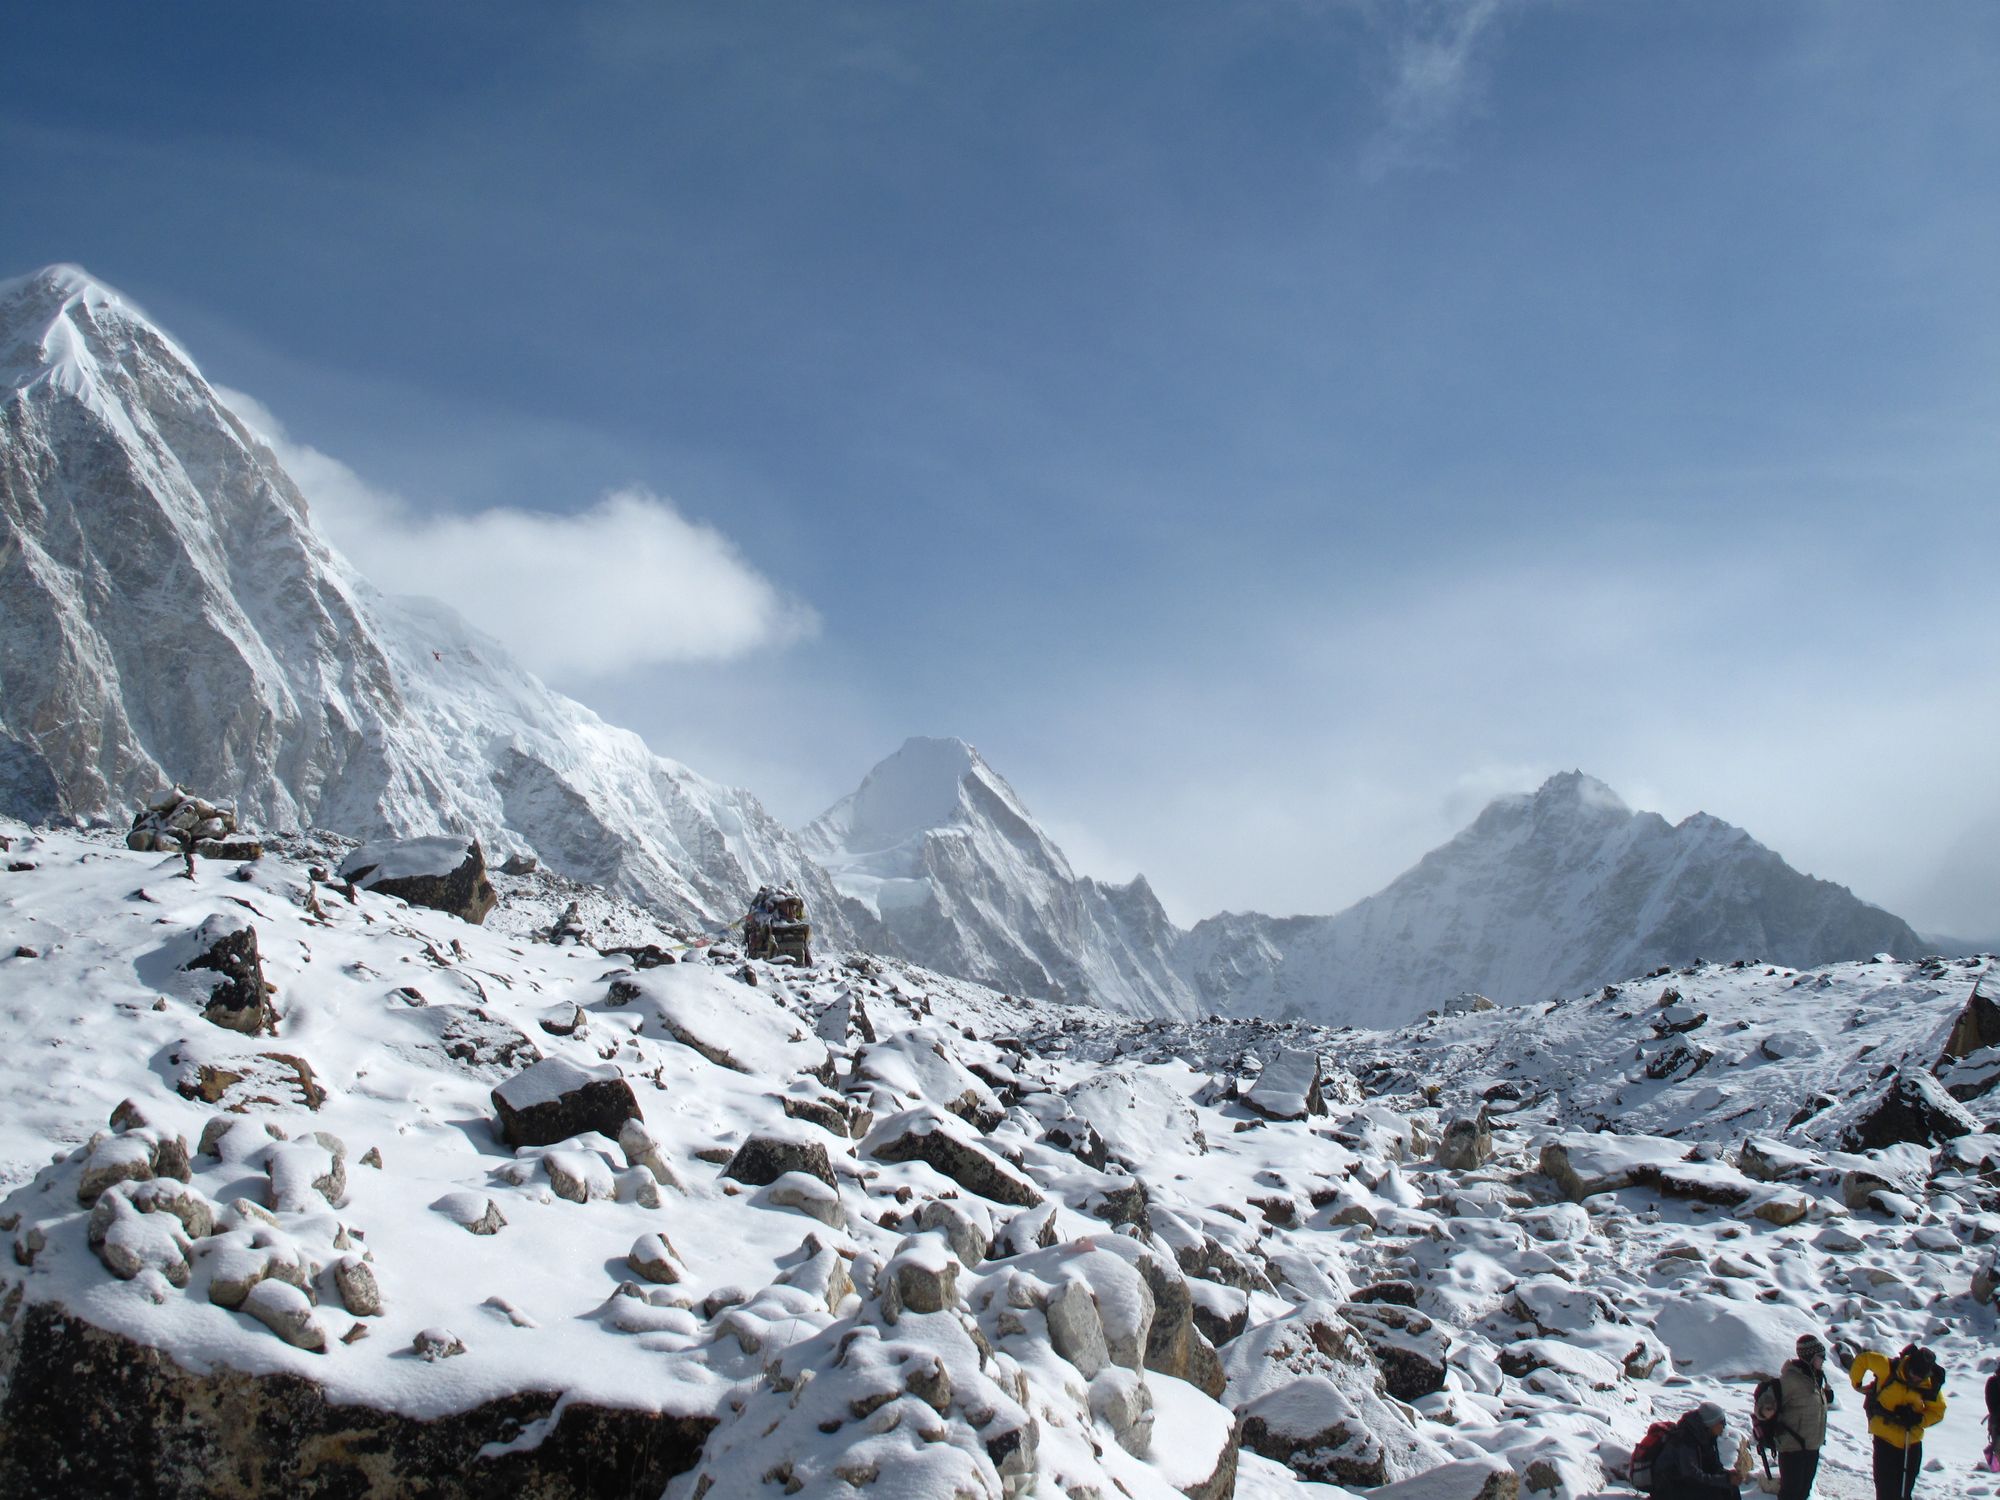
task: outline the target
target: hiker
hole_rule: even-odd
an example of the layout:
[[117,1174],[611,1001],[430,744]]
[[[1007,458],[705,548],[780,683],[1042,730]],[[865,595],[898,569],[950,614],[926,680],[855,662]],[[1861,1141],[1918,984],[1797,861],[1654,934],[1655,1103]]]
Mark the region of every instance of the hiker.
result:
[[1775,1410],[1767,1415],[1759,1406],[1758,1445],[1764,1449],[1768,1437],[1776,1451],[1780,1477],[1779,1500],[1807,1500],[1814,1483],[1827,1428],[1828,1412],[1834,1402],[1833,1391],[1823,1371],[1827,1350],[1823,1341],[1811,1333],[1798,1337],[1795,1357],[1784,1364],[1777,1381]]
[[1996,1362],[1995,1373],[1990,1375],[1985,1387],[1988,1441],[1985,1456],[1988,1470],[2000,1473],[2000,1362]]
[[1724,1465],[1717,1447],[1727,1425],[1723,1409],[1714,1402],[1705,1402],[1678,1421],[1661,1446],[1653,1464],[1653,1484],[1651,1492],[1655,1500],[1736,1500],[1740,1493],[1737,1469]]
[[1850,1385],[1864,1393],[1864,1407],[1873,1441],[1873,1469],[1877,1500],[1910,1500],[1923,1460],[1923,1431],[1943,1418],[1947,1406],[1941,1394],[1943,1379],[1931,1350],[1908,1344],[1893,1360],[1879,1351],[1863,1350],[1855,1357],[1850,1372]]

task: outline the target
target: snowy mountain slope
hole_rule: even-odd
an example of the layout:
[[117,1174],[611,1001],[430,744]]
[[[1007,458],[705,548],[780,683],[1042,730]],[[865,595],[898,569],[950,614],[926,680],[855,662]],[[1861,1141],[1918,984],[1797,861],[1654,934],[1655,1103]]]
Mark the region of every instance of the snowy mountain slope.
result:
[[[1815,1120],[1872,1097],[1881,1067],[1930,1060],[1983,966],[1880,964],[1801,972],[1706,967],[1555,1005],[1440,1019],[1399,1033],[1330,1033],[1296,1023],[1145,1020],[1015,999],[894,961],[747,966],[730,953],[641,971],[581,944],[537,941],[570,893],[560,881],[508,878],[486,927],[311,879],[332,854],[306,839],[236,871],[125,851],[115,837],[0,828],[0,1177],[11,1256],[0,1258],[0,1487],[12,1492],[207,1493],[251,1473],[246,1492],[368,1493],[371,1453],[398,1455],[391,1488],[448,1495],[639,1493],[695,1497],[1120,1493],[1147,1500],[1296,1500],[1423,1476],[1425,1494],[1597,1496],[1647,1423],[1717,1398],[1740,1436],[1751,1386],[1806,1328],[1887,1348],[1930,1342],[1952,1373],[1953,1413],[1929,1437],[1925,1494],[1985,1496],[1976,1375],[1996,1321],[1969,1288],[2000,1240],[2000,1139],[1987,1133],[1842,1156]],[[633,1091],[645,1131],[508,1148],[489,1093],[540,1055],[619,1076]],[[241,1036],[203,1018],[213,975],[184,967],[211,935],[254,930],[278,1014],[274,1036]],[[1240,1102],[1260,1068],[1318,1055],[1325,1113],[1272,1121]],[[1835,1497],[1863,1492],[1866,1453],[1852,1402],[1836,1411],[1822,1484]],[[1547,1169],[1552,1147],[1577,1171],[1620,1162],[1652,1174],[1574,1199]],[[1490,1160],[1445,1166],[1439,1148],[1475,1104],[1491,1111]],[[591,924],[630,941],[671,941],[651,916],[597,897]],[[1714,1047],[1698,1071],[1646,1070],[1674,1042]],[[1783,1180],[1752,1179],[1731,1162],[1754,1137]],[[1842,1191],[1854,1166],[1890,1185],[1850,1208]],[[1853,1099],[1773,1125],[1825,1090]],[[1964,1106],[1990,1123],[1995,1094]]]
[[1009,785],[970,746],[959,740],[913,738],[869,772],[859,788],[807,827],[801,839],[843,893],[869,907],[898,951],[932,968],[1027,995],[1085,1001],[1137,1014],[1191,1014],[1194,1000],[1170,962],[1178,934],[1142,877],[1121,888],[1079,878]]
[[545,687],[450,611],[429,601],[389,601],[370,589],[315,532],[304,500],[266,446],[217,399],[189,358],[115,293],[69,266],[0,284],[0,808],[25,816],[118,815],[175,780],[236,804],[255,826],[326,826],[358,835],[474,830],[496,854],[530,850],[561,870],[644,900],[685,924],[732,920],[759,883],[795,884],[809,897],[824,941],[853,942],[855,920],[789,834],[748,793],[715,785]]
[[1632,812],[1601,782],[1572,771],[1553,777],[1533,795],[1498,798],[1463,832],[1381,891],[1332,917],[1269,918],[1256,914],[1226,914],[1197,923],[1180,951],[1180,966],[1204,1004],[1239,1014],[1298,1015],[1332,1024],[1395,1025],[1471,990],[1508,1003],[1538,1000],[1705,956],[1810,966],[1887,951],[1910,957],[1928,951],[1907,924],[1828,882],[1801,875],[1742,830],[1702,813],[1671,826],[1656,814]]

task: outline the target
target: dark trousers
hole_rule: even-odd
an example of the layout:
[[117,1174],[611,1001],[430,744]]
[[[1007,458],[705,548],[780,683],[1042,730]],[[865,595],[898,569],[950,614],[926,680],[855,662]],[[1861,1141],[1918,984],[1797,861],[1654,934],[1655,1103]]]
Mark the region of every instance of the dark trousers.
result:
[[1877,1500],[1910,1500],[1923,1460],[1922,1442],[1913,1443],[1906,1449],[1897,1447],[1878,1436],[1873,1439],[1873,1472]]
[[1807,1500],[1813,1485],[1820,1458],[1819,1450],[1801,1450],[1778,1453],[1780,1482],[1777,1500]]

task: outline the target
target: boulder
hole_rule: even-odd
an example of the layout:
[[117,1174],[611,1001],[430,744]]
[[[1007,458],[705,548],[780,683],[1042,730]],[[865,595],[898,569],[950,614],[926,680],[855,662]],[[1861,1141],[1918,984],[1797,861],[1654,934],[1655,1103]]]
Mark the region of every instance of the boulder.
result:
[[1042,1195],[1021,1175],[977,1141],[960,1121],[927,1105],[896,1115],[876,1126],[863,1141],[862,1153],[883,1162],[923,1161],[966,1191],[995,1202],[1030,1208],[1042,1203]]
[[1873,1150],[1901,1143],[1932,1146],[1979,1131],[1979,1124],[1928,1071],[1906,1067],[1890,1080],[1843,1135],[1842,1146],[1849,1151]]
[[1150,1456],[1154,1423],[1154,1408],[1151,1390],[1143,1378],[1135,1372],[1114,1366],[1102,1369],[1090,1383],[1089,1402],[1092,1415],[1107,1426],[1120,1446],[1141,1459]]
[[792,1209],[805,1214],[832,1228],[841,1227],[845,1220],[845,1212],[838,1189],[808,1171],[793,1171],[782,1174],[771,1182],[759,1196],[759,1202],[770,1207]]
[[642,1115],[630,1085],[615,1065],[587,1069],[562,1058],[551,1058],[535,1063],[492,1090],[491,1098],[495,1107],[502,1139],[512,1147],[551,1145],[592,1130],[616,1140],[626,1120]]
[[1368,1429],[1357,1407],[1339,1387],[1322,1375],[1303,1375],[1266,1392],[1241,1410],[1241,1446],[1284,1465],[1301,1479],[1351,1488],[1373,1488],[1388,1479],[1386,1448]]
[[305,1293],[293,1285],[275,1278],[265,1278],[251,1288],[241,1305],[241,1310],[269,1328],[289,1345],[314,1352],[324,1353],[328,1343],[327,1335]]
[[1420,1475],[1371,1490],[1368,1500],[1488,1500],[1519,1500],[1523,1478],[1501,1460],[1491,1456],[1457,1461],[1431,1469]]
[[1413,1402],[1445,1388],[1447,1340],[1428,1317],[1414,1309],[1391,1303],[1358,1304],[1351,1301],[1342,1308],[1342,1316],[1362,1339],[1382,1374],[1384,1390],[1401,1401]]
[[1744,1175],[1754,1180],[1769,1183],[1800,1183],[1813,1180],[1824,1168],[1824,1163],[1811,1153],[1764,1136],[1749,1136],[1738,1150],[1737,1167]]
[[1655,1136],[1570,1133],[1544,1145],[1540,1157],[1540,1168],[1573,1201],[1627,1188],[1641,1181],[1649,1169],[1680,1162],[1687,1148],[1675,1141]]
[[493,1235],[507,1223],[496,1203],[485,1195],[466,1190],[448,1192],[429,1206],[474,1235]]
[[894,1322],[905,1312],[920,1314],[941,1312],[958,1304],[959,1261],[939,1235],[923,1235],[907,1239],[878,1275],[885,1317]]
[[991,1244],[991,1237],[988,1228],[965,1205],[949,1199],[932,1199],[923,1204],[915,1217],[921,1230],[942,1232],[956,1255],[967,1269],[977,1269],[985,1259]]
[[1272,1120],[1296,1120],[1327,1113],[1322,1091],[1323,1076],[1321,1059],[1317,1050],[1308,1048],[1286,1048],[1278,1051],[1266,1062],[1254,1085],[1243,1097],[1242,1102],[1255,1113]]
[[2000,1290],[2000,1256],[1989,1253],[1983,1261],[1971,1274],[1969,1293],[1978,1304],[1991,1306],[1995,1300],[1996,1290]]
[[349,1254],[336,1263],[334,1269],[335,1282],[342,1304],[351,1315],[357,1317],[378,1317],[384,1313],[384,1304],[378,1280],[371,1263],[358,1254]]
[[271,989],[264,979],[255,928],[231,916],[217,915],[204,922],[193,937],[199,952],[182,966],[186,971],[207,970],[221,975],[204,1003],[203,1014],[213,1024],[248,1035],[276,1033],[278,1019],[270,1002]]
[[1102,1322],[1095,1299],[1088,1284],[1079,1278],[1063,1280],[1052,1294],[1044,1310],[1052,1349],[1077,1368],[1088,1381],[1111,1363]]
[[761,1133],[751,1136],[738,1147],[720,1175],[751,1186],[767,1186],[789,1173],[802,1173],[816,1178],[828,1188],[836,1187],[836,1179],[824,1145],[817,1140]]
[[1484,1165],[1493,1155],[1494,1142],[1488,1113],[1483,1107],[1476,1116],[1455,1118],[1447,1122],[1442,1132],[1436,1158],[1438,1166],[1447,1170],[1472,1171]]
[[627,1256],[627,1265],[636,1274],[650,1282],[661,1284],[676,1284],[683,1279],[684,1273],[678,1255],[662,1233],[647,1233],[638,1237]]
[[1193,1291],[1178,1266],[1149,1251],[1138,1257],[1135,1263],[1153,1300],[1153,1316],[1146,1340],[1143,1365],[1147,1370],[1184,1380],[1212,1398],[1221,1396],[1226,1383],[1221,1360],[1210,1338],[1198,1322]]
[[457,835],[380,841],[363,845],[352,852],[339,866],[339,877],[359,887],[456,916],[472,924],[482,923],[497,901],[478,839]]
[[[303,1500],[414,1493],[411,1476],[427,1476],[431,1495],[477,1500],[579,1500],[609,1494],[658,1495],[673,1476],[692,1467],[717,1419],[712,1414],[603,1406],[572,1398],[559,1387],[513,1394],[429,1420],[350,1400],[335,1402],[315,1380],[281,1370],[253,1374],[216,1365],[196,1371],[179,1367],[162,1351],[73,1319],[51,1302],[23,1308],[11,1339],[0,1345],[0,1494],[12,1496],[150,1496],[165,1500],[280,1494]],[[541,1435],[533,1445],[512,1442],[526,1429]]]
[[1943,1058],[1963,1060],[1984,1049],[2000,1047],[2000,1004],[1983,994],[1983,980],[1976,984],[1965,1006],[1955,1021],[1945,1044]]
[[648,1171],[658,1185],[686,1191],[666,1157],[663,1149],[639,1117],[631,1116],[622,1123],[617,1138],[618,1145],[626,1157],[628,1166]]

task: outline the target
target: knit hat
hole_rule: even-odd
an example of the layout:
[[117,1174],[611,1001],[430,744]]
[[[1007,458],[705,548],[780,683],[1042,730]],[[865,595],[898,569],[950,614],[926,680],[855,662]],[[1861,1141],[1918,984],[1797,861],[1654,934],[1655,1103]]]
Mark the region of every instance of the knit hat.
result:
[[1698,1416],[1704,1426],[1711,1427],[1725,1424],[1726,1418],[1723,1409],[1715,1402],[1710,1401],[1701,1403],[1698,1409]]
[[1809,1333],[1800,1336],[1796,1342],[1796,1352],[1802,1359],[1816,1354],[1825,1354],[1826,1346],[1817,1335]]

